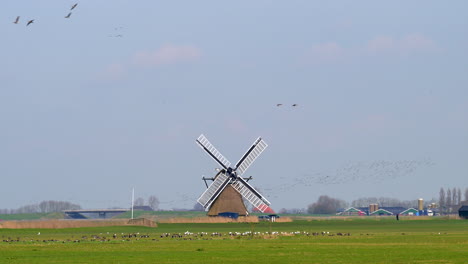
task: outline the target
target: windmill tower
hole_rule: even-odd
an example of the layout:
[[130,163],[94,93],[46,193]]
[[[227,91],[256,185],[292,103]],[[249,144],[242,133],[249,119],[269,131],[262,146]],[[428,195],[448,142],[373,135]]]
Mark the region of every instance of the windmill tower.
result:
[[[216,216],[220,213],[229,212],[237,213],[241,216],[247,215],[248,213],[244,203],[243,198],[252,204],[254,207],[263,212],[269,208],[270,202],[251,186],[248,182],[253,177],[245,178],[241,177],[245,172],[265,149],[268,145],[259,137],[237,163],[233,168],[230,163],[210,142],[202,133],[196,141],[221,167],[218,173],[212,178],[203,178],[207,187],[205,191],[197,200],[208,212],[208,216]],[[205,180],[213,180],[209,187]]]

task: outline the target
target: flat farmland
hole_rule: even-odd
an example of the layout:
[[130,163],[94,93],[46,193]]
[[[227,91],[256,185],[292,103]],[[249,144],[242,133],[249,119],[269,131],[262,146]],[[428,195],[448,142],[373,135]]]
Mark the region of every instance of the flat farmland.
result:
[[121,226],[56,229],[0,229],[0,263],[468,263],[468,221],[451,219],[437,218],[426,220],[405,220],[397,221],[393,218],[348,218],[342,219],[324,218],[319,220],[297,220],[292,222],[280,223],[261,222],[257,223],[185,223],[171,224],[159,223],[157,228],[133,226]]

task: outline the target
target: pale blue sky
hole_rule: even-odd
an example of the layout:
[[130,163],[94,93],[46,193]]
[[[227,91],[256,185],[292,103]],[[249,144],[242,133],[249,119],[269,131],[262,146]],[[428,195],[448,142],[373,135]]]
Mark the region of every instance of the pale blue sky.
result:
[[[194,142],[202,132],[233,164],[258,136],[262,136],[270,146],[246,173],[254,177],[253,185],[261,189],[274,208],[303,208],[323,194],[349,201],[367,196],[388,196],[402,199],[437,198],[440,187],[468,188],[468,1],[332,1],[216,1],[80,1],[69,19],[64,18],[74,1],[7,0],[0,10],[0,171],[3,189],[0,193],[0,208],[13,208],[43,200],[66,200],[90,208],[129,206],[132,186],[138,196],[158,195],[162,208],[191,208],[205,187],[200,177],[213,175],[216,164]],[[377,170],[368,168],[379,162],[385,167]],[[17,16],[21,16],[20,24],[12,24]],[[26,28],[28,19],[36,20]]]

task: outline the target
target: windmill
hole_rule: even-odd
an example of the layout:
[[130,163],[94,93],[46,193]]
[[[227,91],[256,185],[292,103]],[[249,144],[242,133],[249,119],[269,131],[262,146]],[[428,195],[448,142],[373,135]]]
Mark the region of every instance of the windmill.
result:
[[[221,167],[215,177],[211,178],[207,178],[203,177],[207,188],[197,200],[208,212],[208,216],[215,216],[225,212],[232,212],[237,213],[242,216],[248,214],[247,210],[242,199],[244,198],[260,211],[263,212],[269,208],[270,202],[251,186],[248,182],[253,177],[245,178],[241,177],[245,172],[265,149],[268,145],[259,137],[237,163],[233,168],[230,163],[210,142],[202,133],[196,141]],[[213,180],[209,187],[205,180]]]

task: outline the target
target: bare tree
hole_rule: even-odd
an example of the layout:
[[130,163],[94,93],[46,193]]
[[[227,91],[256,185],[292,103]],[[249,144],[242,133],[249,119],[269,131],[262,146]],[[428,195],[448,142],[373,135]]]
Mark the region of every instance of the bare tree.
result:
[[307,211],[312,214],[332,214],[336,213],[336,210],[347,206],[347,203],[343,200],[332,198],[326,195],[323,195],[318,198],[317,202],[314,203],[309,205]]
[[23,206],[14,211],[18,213],[34,213],[38,212],[45,213],[56,212],[60,212],[64,210],[72,210],[81,209],[81,206],[79,205],[64,201],[58,201],[50,200],[48,201],[43,201],[38,204],[29,205]]
[[17,214],[18,213],[38,213],[40,210],[38,204],[32,204],[34,205],[29,205],[23,206],[15,210]]
[[394,198],[384,197],[369,197],[365,198],[360,198],[352,202],[352,206],[355,207],[366,207],[373,203],[379,204],[379,206],[390,207],[405,207],[407,208],[414,207],[416,202],[415,200],[411,201],[402,201],[398,199]]
[[449,213],[451,212],[451,208],[453,204],[452,198],[451,189],[449,188],[447,188],[446,196],[446,200],[447,208]]
[[455,186],[452,190],[452,205],[457,205],[458,203],[457,192]]
[[459,187],[457,190],[458,202],[459,206],[460,205],[462,200],[461,190]]
[[441,210],[441,211],[445,211],[446,205],[447,207],[446,200],[446,195],[444,190],[443,187],[441,187],[439,193],[439,206]]
[[144,199],[140,197],[136,199],[135,198],[134,205],[135,206],[143,206],[144,204]]
[[465,190],[464,197],[465,197],[465,201],[468,201],[468,186]]
[[148,198],[148,205],[155,211],[157,211],[159,208],[159,203],[160,203],[158,198],[156,196],[152,195]]
[[193,211],[203,211],[205,210],[203,206],[199,203],[197,203],[199,202],[195,203],[193,207]]

